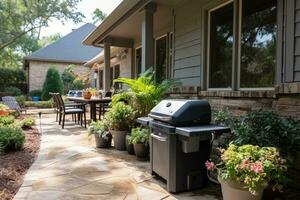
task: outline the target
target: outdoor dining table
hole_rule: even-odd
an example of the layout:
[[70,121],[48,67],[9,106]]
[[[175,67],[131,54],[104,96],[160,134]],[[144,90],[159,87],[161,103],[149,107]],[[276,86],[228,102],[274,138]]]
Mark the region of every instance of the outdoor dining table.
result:
[[100,104],[100,112],[101,112],[103,105],[111,102],[111,98],[105,98],[93,97],[90,99],[85,99],[82,97],[72,97],[70,96],[66,98],[68,99],[68,100],[76,102],[85,103],[90,105],[90,118],[91,120],[96,121],[97,120],[96,115],[96,104]]

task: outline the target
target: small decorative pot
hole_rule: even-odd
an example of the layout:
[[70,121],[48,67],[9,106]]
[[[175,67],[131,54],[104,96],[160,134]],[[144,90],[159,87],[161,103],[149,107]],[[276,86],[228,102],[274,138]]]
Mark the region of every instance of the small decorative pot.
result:
[[91,92],[83,92],[83,98],[86,99],[91,99],[92,95]]
[[8,115],[9,113],[9,111],[7,110],[3,110],[5,109],[1,110],[0,108],[0,116]]
[[107,148],[111,147],[112,137],[112,135],[110,134],[106,134],[108,135],[104,138],[98,134],[94,134],[96,146],[98,148]]
[[149,145],[147,145],[142,143],[138,143],[133,145],[134,147],[134,151],[136,155],[137,159],[137,160],[144,161],[149,160]]
[[134,148],[133,144],[130,144],[129,141],[130,135],[126,135],[126,147],[128,154],[133,155],[135,154],[134,149]]
[[221,185],[222,191],[223,200],[261,200],[262,198],[265,187],[262,186],[262,187],[257,190],[257,194],[255,195],[251,194],[248,189],[245,188],[244,185],[241,184],[235,181],[226,181],[219,177],[218,176],[218,181],[219,181]]
[[122,151],[125,151],[126,149],[126,136],[128,132],[126,131],[122,131],[110,130],[111,133],[113,137],[113,140],[115,149]]

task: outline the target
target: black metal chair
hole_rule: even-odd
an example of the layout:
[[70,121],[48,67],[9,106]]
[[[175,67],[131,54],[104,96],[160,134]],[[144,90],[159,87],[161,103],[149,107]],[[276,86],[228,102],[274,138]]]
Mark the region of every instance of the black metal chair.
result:
[[[101,119],[101,115],[105,116],[103,115],[108,111],[109,107],[109,103],[103,103],[101,104],[96,105],[96,112],[98,112],[99,118],[100,121]],[[111,98],[113,94],[111,91],[108,91],[108,93],[107,91],[103,97],[104,98]]]
[[72,105],[76,105],[78,107],[67,107],[70,105],[65,105],[64,101],[63,101],[62,97],[59,93],[55,93],[54,96],[56,100],[59,105],[59,124],[62,124],[62,128],[64,129],[65,121],[65,115],[78,115],[78,123],[81,122],[81,127],[83,124],[83,120],[84,122],[84,126],[86,129],[86,113],[85,104],[79,104],[77,103]]

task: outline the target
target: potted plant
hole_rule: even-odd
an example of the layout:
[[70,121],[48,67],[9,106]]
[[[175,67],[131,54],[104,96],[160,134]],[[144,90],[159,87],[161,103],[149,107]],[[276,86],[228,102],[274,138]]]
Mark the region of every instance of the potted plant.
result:
[[5,105],[0,103],[0,116],[7,115],[9,114],[9,108]]
[[132,129],[130,138],[129,142],[134,145],[134,151],[138,160],[147,160],[149,157],[149,138],[150,132],[149,134],[149,129],[138,127],[140,128],[136,128]]
[[237,145],[230,144],[227,150],[222,150],[221,158],[222,162],[217,165],[208,160],[205,164],[209,171],[217,170],[218,174],[218,180],[221,184],[223,197],[224,200],[248,200],[250,199],[257,200],[261,199],[265,188],[270,184],[274,184],[273,189],[281,190],[283,181],[287,170],[286,161],[279,156],[279,151],[273,147],[262,147],[251,145],[235,146]]
[[84,89],[83,92],[83,98],[86,99],[91,99],[92,96],[91,89],[87,88],[88,89]]
[[95,139],[96,147],[99,148],[107,148],[111,147],[112,137],[111,133],[108,130],[108,126],[106,121],[104,120],[102,121],[91,122],[89,129],[89,135],[94,135]]
[[114,145],[117,150],[126,150],[126,136],[130,129],[132,122],[133,124],[134,118],[134,112],[131,106],[127,105],[122,102],[120,102],[116,104],[105,114],[105,117],[108,121],[109,125],[109,129],[113,136]]
[[126,136],[126,149],[128,153],[128,154],[133,155],[135,155],[134,149],[134,145],[131,143],[130,142],[131,136],[132,135],[128,134]]

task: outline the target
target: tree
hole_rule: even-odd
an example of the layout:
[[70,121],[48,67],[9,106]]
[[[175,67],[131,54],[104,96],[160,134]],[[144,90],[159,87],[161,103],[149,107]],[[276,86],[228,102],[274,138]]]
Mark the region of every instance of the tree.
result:
[[96,8],[93,13],[92,20],[93,18],[93,23],[95,24],[99,22],[101,23],[106,17],[108,15],[106,14],[98,8]]
[[57,34],[54,34],[47,36],[42,37],[41,39],[37,41],[38,47],[38,48],[42,48],[53,43],[61,38],[61,35],[59,33],[55,33]]
[[52,97],[48,94],[51,92],[56,92],[62,94],[63,92],[63,83],[61,79],[61,77],[58,70],[54,67],[50,67],[48,70],[46,75],[46,79],[43,86],[42,95],[42,99],[44,100],[48,100]]
[[23,56],[39,48],[37,42],[39,40],[42,27],[47,27],[49,22],[54,19],[58,19],[63,23],[70,19],[75,23],[81,22],[84,15],[77,11],[77,5],[82,0],[10,0],[0,0],[0,22],[1,26],[0,33],[0,61],[1,66],[19,65]]

